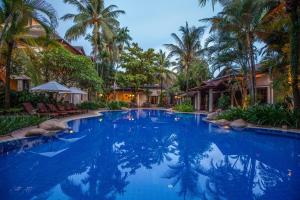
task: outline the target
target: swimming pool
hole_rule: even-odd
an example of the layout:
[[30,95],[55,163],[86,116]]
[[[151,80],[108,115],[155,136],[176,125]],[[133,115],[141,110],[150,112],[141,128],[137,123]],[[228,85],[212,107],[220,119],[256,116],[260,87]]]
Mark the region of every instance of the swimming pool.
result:
[[103,116],[69,122],[74,134],[59,133],[56,138],[27,139],[16,144],[5,144],[10,148],[9,152],[4,151],[0,157],[0,199],[47,199],[51,200],[80,199],[119,200],[154,200],[205,199],[212,200],[217,199],[240,200],[257,199],[276,200],[293,200],[300,199],[300,140],[296,138],[273,136],[252,131],[237,131],[216,127],[203,121],[203,115],[179,114],[156,110],[135,110],[123,112],[105,112]]

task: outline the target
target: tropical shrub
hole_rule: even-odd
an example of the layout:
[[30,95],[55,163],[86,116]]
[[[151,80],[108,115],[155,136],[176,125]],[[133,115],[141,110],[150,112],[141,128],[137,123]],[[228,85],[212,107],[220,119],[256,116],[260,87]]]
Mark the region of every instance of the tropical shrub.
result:
[[[12,91],[10,93],[10,97],[11,101],[10,103],[12,107],[14,107],[18,105],[18,100],[17,96],[18,96],[16,92]],[[5,95],[4,90],[2,91],[0,91],[0,108],[3,108],[4,107],[4,103]]]
[[36,103],[42,102],[46,103],[50,101],[49,97],[44,94],[40,93],[31,93],[27,91],[23,91],[23,92],[18,93],[17,97],[18,99],[18,104],[20,105],[25,102],[29,102],[33,104],[34,106],[38,104]]
[[218,100],[217,105],[217,107],[220,109],[225,110],[229,108],[230,104],[230,97],[226,95],[221,96]]
[[8,134],[9,133],[15,130],[23,128],[30,126],[34,126],[48,119],[44,117],[25,115],[16,115],[14,116],[0,116],[0,135]]
[[191,102],[192,101],[186,101],[181,104],[176,105],[174,108],[174,110],[181,112],[193,112],[195,111],[193,106]]
[[0,109],[0,115],[13,115],[18,114],[23,112],[23,108],[21,108],[15,107],[17,108],[4,109]]
[[167,107],[168,105],[167,97],[165,92],[162,92],[159,97],[160,101],[159,99],[159,103],[158,106],[161,107]]
[[106,107],[105,103],[98,101],[100,102],[84,102],[79,105],[78,104],[78,108],[86,110],[96,110],[101,108],[105,108]]
[[290,110],[285,106],[281,104],[276,104],[278,105],[259,105],[251,106],[245,109],[239,108],[233,108],[226,111],[222,113],[217,117],[220,119],[224,119],[232,121],[233,120],[239,119],[243,119],[248,122],[251,123],[259,125],[264,125],[280,127],[284,125],[286,125],[293,128],[299,128],[300,126],[300,112],[295,112]]
[[128,108],[129,106],[129,104],[125,102],[119,101],[115,101],[108,103],[108,108],[111,110],[119,110],[123,107],[124,107]]

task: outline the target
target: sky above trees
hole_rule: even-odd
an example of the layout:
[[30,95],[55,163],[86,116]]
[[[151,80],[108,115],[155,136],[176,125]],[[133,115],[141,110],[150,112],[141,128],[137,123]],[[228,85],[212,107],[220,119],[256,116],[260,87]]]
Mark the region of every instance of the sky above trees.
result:
[[[127,26],[134,41],[139,43],[142,48],[152,48],[157,49],[163,48],[163,44],[172,42],[171,33],[178,32],[179,26],[184,25],[187,20],[190,25],[201,25],[198,19],[210,17],[217,13],[221,9],[217,6],[213,12],[211,4],[209,4],[202,8],[198,6],[197,0],[150,0],[152,1],[144,0],[111,0],[106,3],[118,5],[119,9],[123,10],[127,13],[120,17],[121,26]],[[69,5],[64,4],[62,0],[53,0],[49,1],[57,11],[59,17],[60,17],[67,13],[76,12],[75,8]],[[70,21],[65,22],[61,20],[57,29],[58,33],[63,37],[67,29],[71,26],[72,22]],[[91,48],[90,43],[82,38],[81,38],[71,44],[76,45],[84,46],[86,52],[90,54]],[[204,40],[208,34],[207,32],[203,38]]]

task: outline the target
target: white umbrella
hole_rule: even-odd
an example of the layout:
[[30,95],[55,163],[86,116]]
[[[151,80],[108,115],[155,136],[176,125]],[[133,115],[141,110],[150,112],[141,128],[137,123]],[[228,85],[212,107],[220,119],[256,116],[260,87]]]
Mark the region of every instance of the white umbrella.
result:
[[81,90],[81,89],[74,87],[70,87],[68,92],[61,92],[59,93],[73,94],[80,94],[85,95],[88,93],[86,92]]
[[63,85],[58,83],[59,82],[54,81],[50,81],[50,82],[37,86],[31,89],[31,91],[36,92],[55,92],[53,93],[58,92],[70,92],[70,89]]

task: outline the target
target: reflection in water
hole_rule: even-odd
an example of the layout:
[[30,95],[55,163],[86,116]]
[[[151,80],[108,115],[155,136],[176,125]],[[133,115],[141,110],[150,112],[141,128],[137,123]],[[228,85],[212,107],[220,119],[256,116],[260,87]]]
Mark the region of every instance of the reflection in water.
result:
[[296,139],[266,136],[247,132],[238,132],[216,128],[203,122],[200,115],[175,114],[162,111],[146,110],[125,112],[109,112],[100,118],[77,120],[70,123],[71,128],[75,131],[74,135],[63,133],[48,141],[40,140],[41,145],[29,147],[33,140],[24,141],[16,151],[0,156],[0,189],[1,199],[98,199],[103,200],[172,199],[228,199],[232,200],[263,199],[299,199],[300,183],[300,141]]

